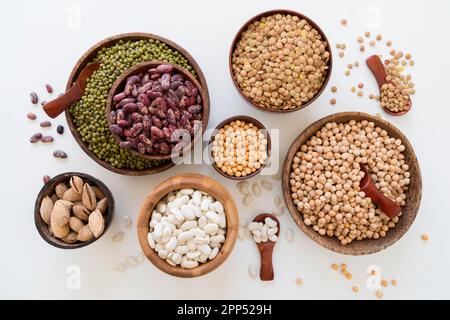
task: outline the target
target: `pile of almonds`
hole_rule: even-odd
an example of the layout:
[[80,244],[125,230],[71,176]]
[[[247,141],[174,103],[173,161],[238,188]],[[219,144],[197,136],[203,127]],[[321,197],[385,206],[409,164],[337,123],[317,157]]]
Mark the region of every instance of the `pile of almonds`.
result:
[[45,197],[42,201],[40,207],[40,215],[43,221],[48,225],[48,229],[51,235],[63,241],[68,244],[73,244],[79,242],[85,242],[100,237],[104,230],[105,226],[105,221],[103,215],[107,210],[108,200],[99,187],[91,185],[78,176],[73,176],[68,180],[69,184],[62,182],[56,185],[53,195]]

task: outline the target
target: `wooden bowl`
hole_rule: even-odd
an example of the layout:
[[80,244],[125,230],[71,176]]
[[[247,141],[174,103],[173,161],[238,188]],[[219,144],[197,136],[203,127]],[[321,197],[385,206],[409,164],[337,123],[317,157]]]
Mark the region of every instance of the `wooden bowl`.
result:
[[[174,276],[186,278],[197,277],[208,273],[219,267],[226,259],[230,254],[235,244],[238,235],[239,219],[236,205],[230,193],[218,182],[208,177],[196,174],[183,174],[172,177],[158,185],[145,199],[142,205],[137,221],[137,234],[140,245],[145,255],[157,268],[166,273]],[[219,252],[215,258],[204,263],[193,269],[186,269],[179,266],[173,266],[168,264],[164,259],[160,258],[155,250],[150,247],[147,237],[149,230],[149,224],[153,210],[158,202],[166,195],[171,192],[183,188],[194,188],[206,192],[223,204],[225,211],[227,222],[227,226],[226,239]]]
[[[121,40],[126,41],[131,40],[135,41],[152,39],[165,43],[168,47],[178,51],[185,57],[196,72],[200,84],[206,93],[206,98],[203,102],[204,106],[209,104],[209,96],[207,83],[203,73],[200,67],[193,57],[184,49],[180,46],[172,41],[162,37],[148,33],[125,33],[106,38],[93,46],[78,60],[71,73],[67,82],[66,91],[70,88],[85,66],[95,58],[97,54],[102,48],[111,46]],[[89,146],[82,139],[80,134],[77,129],[74,119],[69,110],[65,110],[65,116],[70,130],[76,141],[87,155],[100,165],[110,171],[115,173],[132,176],[149,175],[159,173],[165,171],[174,166],[174,163],[169,161],[158,166],[141,170],[137,170],[122,168],[116,168],[109,163],[97,157],[93,152],[89,150]]]
[[[272,10],[261,13],[248,20],[238,31],[231,45],[229,53],[229,71],[234,84],[236,88],[243,98],[249,102],[252,106],[258,109],[269,112],[285,113],[299,110],[305,108],[315,101],[321,94],[324,90],[331,76],[333,62],[332,59],[332,51],[330,43],[321,28],[312,20],[308,17],[295,11],[282,9],[275,9],[277,10]],[[264,17],[270,16],[276,14],[280,14],[297,16],[301,19],[306,20],[310,25],[316,29],[326,44],[326,49],[329,53],[328,70],[321,88],[311,100],[304,104],[295,108],[287,109],[270,109],[256,103],[244,94],[237,81],[232,68],[232,62],[233,56],[236,46],[242,35],[252,23],[259,20]]]
[[244,115],[238,115],[226,119],[219,123],[215,129],[211,137],[209,145],[210,149],[214,139],[215,134],[223,127],[233,121],[240,120],[253,123],[256,127],[262,130],[265,130],[267,139],[267,160],[264,165],[262,165],[259,169],[252,173],[246,176],[237,177],[235,176],[231,176],[221,170],[213,160],[212,151],[211,149],[209,151],[210,158],[213,168],[221,175],[229,179],[236,180],[245,180],[255,176],[260,173],[262,169],[266,166],[269,161],[271,152],[271,139],[268,131],[262,123],[254,118]]
[[[198,90],[202,100],[202,134],[207,127],[209,116],[209,103],[203,103],[203,101],[208,101],[208,94],[207,90],[203,89],[195,77],[189,72],[183,68],[175,64],[159,61],[150,61],[137,64],[124,72],[117,79],[112,86],[107,99],[106,116],[109,125],[112,125],[109,115],[113,106],[113,97],[118,93],[124,90],[127,78],[134,75],[147,72],[149,69],[154,68],[162,64],[171,65],[177,73],[183,75],[185,79],[191,81]],[[171,153],[167,154],[142,154],[136,150],[132,149],[127,150],[135,156],[150,160],[171,160]],[[188,147],[184,149],[188,150],[192,149],[194,145],[202,136],[201,134],[196,134]],[[116,134],[111,133],[118,143],[124,141]]]
[[[39,233],[44,240],[51,245],[63,249],[75,249],[87,246],[99,239],[105,234],[111,223],[114,215],[114,207],[115,205],[113,196],[111,192],[105,184],[99,180],[87,174],[76,172],[67,172],[54,177],[44,185],[39,193],[35,203],[35,207],[34,218],[36,227]],[[54,192],[56,185],[62,182],[68,182],[73,175],[81,177],[85,181],[100,188],[103,193],[108,198],[108,206],[107,211],[103,216],[105,220],[105,227],[103,232],[99,238],[95,238],[89,241],[83,242],[78,242],[74,244],[68,244],[59,239],[52,236],[48,229],[48,225],[43,220],[40,215],[40,205],[45,196],[51,196]]]
[[[294,140],[289,149],[283,164],[282,183],[282,188],[285,201],[293,219],[304,233],[313,240],[326,248],[336,252],[351,255],[358,255],[371,254],[383,250],[396,242],[405,234],[412,224],[417,214],[419,208],[422,192],[422,185],[421,174],[418,162],[412,146],[404,134],[389,122],[380,118],[361,112],[344,112],[330,115],[323,118],[313,123],[307,128]],[[342,245],[336,237],[321,236],[309,226],[305,224],[302,216],[297,209],[293,202],[291,195],[289,179],[293,159],[300,146],[307,142],[310,138],[328,122],[344,123],[354,119],[355,121],[368,120],[374,122],[375,125],[387,131],[390,136],[401,140],[406,148],[404,152],[406,162],[409,166],[409,171],[411,174],[411,182],[406,193],[406,204],[402,208],[402,214],[399,218],[399,221],[394,228],[389,230],[385,236],[378,239],[364,239],[359,241],[355,240],[346,245]]]

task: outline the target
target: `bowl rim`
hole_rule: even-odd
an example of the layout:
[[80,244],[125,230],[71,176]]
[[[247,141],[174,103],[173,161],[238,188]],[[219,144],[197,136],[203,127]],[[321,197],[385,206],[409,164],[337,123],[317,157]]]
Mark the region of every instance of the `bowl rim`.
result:
[[[159,60],[153,60],[151,61],[141,62],[124,71],[116,80],[113,84],[110,91],[109,91],[105,113],[106,118],[109,126],[112,124],[109,115],[111,111],[113,103],[113,97],[117,92],[118,88],[123,86],[126,80],[129,76],[144,72],[144,70],[161,65],[171,65],[176,72],[184,76],[186,81],[187,80],[191,81],[197,89],[202,100],[201,104],[202,108],[202,134],[194,134],[191,141],[187,147],[182,150],[186,153],[182,157],[186,156],[188,152],[192,150],[194,146],[203,135],[208,124],[209,118],[209,104],[204,105],[203,101],[206,99],[207,94],[195,77],[187,70],[175,64],[166,62]],[[130,148],[129,152],[135,156],[150,160],[171,160],[171,153],[166,155],[160,154],[142,154],[135,150]],[[118,143],[124,141],[118,135],[111,132],[112,135]]]
[[[362,112],[341,112],[328,115],[312,123],[295,138],[291,144],[286,154],[282,169],[282,190],[284,199],[289,212],[294,221],[303,232],[311,239],[320,245],[332,251],[343,254],[350,255],[363,255],[372,254],[383,250],[392,245],[403,237],[409,229],[417,216],[420,205],[422,193],[422,178],[419,164],[412,145],[406,137],[399,129],[389,122],[378,117]],[[353,241],[349,244],[343,245],[334,237],[322,236],[304,223],[303,218],[291,199],[291,195],[289,177],[293,158],[301,145],[304,143],[324,125],[329,122],[334,122],[341,123],[350,121],[352,119],[358,121],[366,120],[374,122],[376,126],[378,126],[387,131],[390,136],[401,139],[411,156],[408,162],[411,171],[417,172],[415,176],[411,175],[411,179],[416,179],[417,188],[415,194],[411,194],[411,207],[407,212],[403,211],[399,221],[394,229],[387,233],[386,237],[377,239],[365,239],[357,241]],[[411,187],[407,192],[413,192]]]
[[[145,198],[141,206],[136,225],[138,240],[144,254],[151,263],[160,270],[170,275],[183,278],[191,278],[204,275],[214,270],[223,264],[230,254],[235,245],[238,236],[239,220],[238,209],[231,195],[224,186],[212,178],[198,174],[192,173],[186,173],[171,177],[162,182],[151,191]],[[149,223],[153,211],[157,203],[169,192],[183,188],[192,188],[206,192],[217,200],[221,201],[224,206],[227,220],[227,232],[225,241],[214,259],[201,264],[197,267],[192,269],[186,269],[179,266],[173,266],[168,264],[164,259],[160,258],[155,250],[150,247],[147,237],[149,230]]]
[[[331,77],[333,63],[332,50],[331,45],[323,30],[319,27],[317,23],[307,16],[299,12],[287,9],[272,9],[274,10],[265,11],[254,16],[242,25],[236,34],[230,46],[228,60],[228,68],[233,83],[239,93],[249,104],[257,109],[268,112],[281,113],[285,113],[294,112],[305,108],[314,102],[324,91]],[[233,55],[237,43],[241,38],[243,32],[254,22],[259,20],[264,17],[275,14],[288,14],[297,16],[300,18],[305,20],[316,29],[326,44],[326,48],[329,53],[328,69],[324,80],[321,89],[317,92],[313,98],[303,105],[289,109],[270,109],[256,103],[244,94],[237,81],[232,68],[232,63]]]
[[[250,116],[246,115],[236,115],[225,119],[218,124],[212,133],[208,145],[208,153],[212,167],[222,176],[229,179],[234,180],[246,180],[253,177],[257,175],[267,166],[270,161],[271,153],[271,138],[268,130],[263,123],[256,119]],[[265,130],[266,134],[267,144],[267,158],[265,162],[259,169],[252,173],[246,176],[237,177],[235,176],[231,176],[225,173],[218,167],[213,158],[211,146],[214,140],[214,137],[217,132],[226,125],[235,120],[240,120],[253,123],[257,127],[261,130]]]
[[[98,52],[104,47],[113,45],[119,41],[126,41],[130,40],[134,41],[145,40],[156,40],[165,43],[168,47],[177,51],[188,61],[195,71],[198,77],[198,81],[206,93],[207,102],[203,101],[204,104],[210,104],[210,100],[207,82],[202,70],[197,62],[188,51],[176,43],[168,39],[155,34],[140,32],[131,32],[118,34],[102,39],[90,47],[78,60],[72,70],[68,78],[66,86],[66,91],[70,88],[85,66],[94,59]],[[123,175],[134,176],[150,175],[162,172],[172,168],[175,164],[169,161],[158,166],[145,169],[137,169],[117,168],[113,166],[108,162],[99,158],[90,150],[88,145],[83,141],[75,123],[75,121],[68,108],[65,112],[66,121],[72,135],[77,143],[86,154],[98,164],[109,171]]]
[[[76,249],[84,247],[98,240],[106,233],[114,218],[115,204],[114,198],[112,193],[104,183],[98,179],[88,174],[79,172],[64,172],[50,179],[41,189],[35,201],[34,218],[35,226],[39,234],[46,242],[55,247],[62,249]],[[100,188],[107,198],[108,202],[107,214],[104,214],[105,220],[105,226],[104,230],[100,236],[85,242],[78,242],[74,244],[67,244],[49,234],[47,230],[43,231],[43,226],[48,226],[42,219],[40,215],[40,206],[42,201],[45,196],[50,196],[54,191],[55,186],[62,182],[67,182],[73,176],[78,176]]]

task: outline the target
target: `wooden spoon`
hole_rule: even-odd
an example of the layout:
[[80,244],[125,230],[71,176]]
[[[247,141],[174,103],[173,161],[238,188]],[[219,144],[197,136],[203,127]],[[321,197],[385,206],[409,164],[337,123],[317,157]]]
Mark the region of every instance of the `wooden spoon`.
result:
[[70,89],[66,91],[63,95],[53,100],[46,103],[43,108],[46,113],[49,117],[54,118],[58,116],[73,104],[82,98],[84,94],[88,78],[100,67],[100,62],[94,62],[88,64],[80,73],[77,79]]
[[[274,279],[274,272],[272,260],[273,249],[275,245],[275,242],[268,240],[269,241],[257,243],[257,246],[260,253],[261,262],[260,273],[260,279],[263,281],[270,281]],[[256,222],[260,222],[264,223],[265,218],[269,217],[273,219],[273,220],[277,222],[278,230],[276,234],[278,237],[280,233],[280,223],[278,219],[272,214],[264,213],[266,214],[261,214],[255,217],[253,221]]]
[[[366,63],[369,68],[374,76],[377,82],[380,92],[381,96],[381,89],[384,84],[389,83],[393,83],[386,80],[387,74],[386,70],[379,56],[377,55],[373,55],[366,59]],[[400,116],[405,114],[411,109],[412,105],[411,99],[409,97],[408,101],[408,105],[404,106],[405,110],[398,112],[394,112],[384,107],[383,110],[391,115],[396,116]]]
[[383,212],[391,219],[399,215],[401,211],[401,207],[395,202],[389,198],[384,195],[380,190],[378,190],[373,180],[368,171],[368,168],[364,165],[360,165],[361,169],[364,173],[364,177],[360,180],[360,190],[364,192],[378,207]]

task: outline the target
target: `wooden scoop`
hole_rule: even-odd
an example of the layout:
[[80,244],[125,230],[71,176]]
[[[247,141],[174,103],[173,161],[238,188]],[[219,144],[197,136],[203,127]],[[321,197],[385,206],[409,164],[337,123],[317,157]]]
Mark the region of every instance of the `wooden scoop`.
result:
[[[270,281],[274,279],[274,272],[272,260],[273,249],[275,245],[275,242],[268,240],[269,241],[257,243],[257,246],[260,253],[261,264],[260,271],[260,279],[263,281]],[[278,237],[280,233],[280,222],[273,214],[269,214],[265,213],[266,214],[261,214],[255,217],[253,221],[256,222],[260,222],[264,223],[265,218],[269,217],[273,219],[273,220],[277,222],[278,230],[276,234]]]
[[[366,63],[369,68],[374,76],[376,80],[381,94],[381,89],[384,84],[389,83],[393,83],[386,80],[387,74],[386,70],[379,56],[377,55],[373,55],[366,59]],[[383,110],[391,115],[396,116],[400,116],[406,114],[410,110],[412,106],[411,99],[408,99],[408,105],[404,107],[406,110],[398,112],[394,112],[384,107]]]
[[46,113],[49,117],[54,118],[58,116],[73,104],[82,98],[84,94],[88,78],[100,67],[100,62],[94,62],[87,65],[80,73],[76,81],[69,90],[68,90],[61,96],[53,100],[46,103],[43,108]]
[[385,213],[391,219],[399,215],[401,211],[401,207],[395,202],[386,196],[380,191],[377,188],[365,165],[360,165],[361,169],[364,173],[364,177],[360,180],[360,190],[364,192],[378,207],[381,211]]

